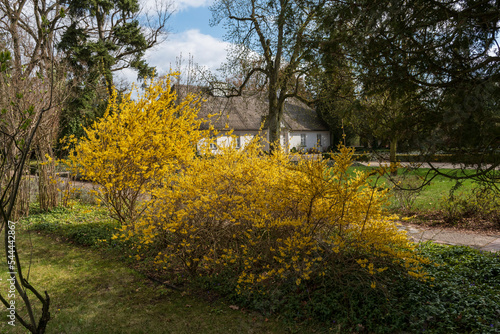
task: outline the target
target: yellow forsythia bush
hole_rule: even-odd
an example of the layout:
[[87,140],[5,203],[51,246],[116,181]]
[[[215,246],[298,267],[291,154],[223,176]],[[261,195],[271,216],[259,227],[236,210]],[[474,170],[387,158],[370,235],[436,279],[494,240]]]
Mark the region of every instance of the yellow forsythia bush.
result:
[[131,93],[119,98],[116,90],[111,98],[104,116],[85,131],[86,135],[70,153],[69,163],[88,180],[100,186],[98,194],[116,220],[123,224],[132,226],[151,201],[151,191],[168,183],[169,176],[182,166],[189,164],[195,158],[197,142],[207,136],[206,131],[199,130],[202,121],[196,117],[202,100],[193,94],[188,95],[183,101],[177,101],[177,92],[171,89],[171,81],[175,73],[163,79],[152,79],[146,87],[143,94],[135,101],[131,98]]
[[[215,155],[201,148],[201,155],[196,156],[196,143],[209,134],[199,130],[200,121],[196,116],[198,99],[192,96],[184,101],[176,101],[167,81],[152,83],[139,102],[132,102],[128,94],[117,104],[113,101],[109,112],[87,132],[87,138],[77,145],[73,157],[86,177],[100,185],[103,199],[116,216],[120,214],[134,222],[126,221],[113,238],[131,242],[138,251],[137,258],[153,253],[158,268],[197,275],[208,275],[231,272],[238,290],[265,290],[267,286],[286,281],[298,284],[336,272],[335,263],[350,261],[376,287],[377,276],[393,263],[406,267],[410,276],[425,277],[419,265],[426,260],[415,256],[412,245],[384,211],[387,193],[369,185],[367,173],[348,173],[354,151],[341,146],[333,167],[328,167],[324,161],[299,160],[293,163],[288,155],[278,152],[272,155],[262,154],[262,140],[256,139],[240,150],[232,145],[221,147]],[[122,213],[115,202],[118,193],[121,199],[129,194],[140,194],[141,198],[132,196],[141,215]]]
[[163,267],[177,270],[181,268],[192,275],[216,273],[227,269],[236,272],[238,289],[251,289],[284,280],[292,280],[298,285],[302,282],[328,273],[333,263],[348,256],[372,278],[372,287],[376,279],[376,275],[386,269],[388,264],[396,262],[406,266],[410,275],[424,277],[420,265],[424,260],[415,256],[405,234],[397,230],[392,217],[387,216],[383,208],[387,194],[368,185],[366,173],[347,174],[347,169],[351,164],[353,151],[343,147],[332,169],[323,161],[303,160],[294,165],[285,154],[262,155],[259,141],[255,141],[241,151],[233,147],[221,148],[221,153],[194,160],[169,187],[158,188],[153,194],[158,200],[150,208],[149,214],[138,223],[138,231],[133,233],[124,226],[121,237],[135,236],[141,250],[150,245],[160,245],[155,262]]

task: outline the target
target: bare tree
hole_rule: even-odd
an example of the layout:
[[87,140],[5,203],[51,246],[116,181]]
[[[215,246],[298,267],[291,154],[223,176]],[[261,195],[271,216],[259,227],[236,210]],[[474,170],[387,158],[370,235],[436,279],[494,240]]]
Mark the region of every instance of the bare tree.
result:
[[[10,276],[7,280],[10,286],[6,297],[0,292],[0,300],[9,311],[9,318],[13,325],[16,319],[32,333],[44,333],[47,323],[50,319],[49,307],[50,299],[46,291],[44,296],[34,287],[30,284],[23,271],[16,246],[16,226],[14,220],[17,200],[20,188],[26,175],[26,163],[32,151],[32,145],[45,114],[50,112],[53,107],[51,95],[52,89],[51,80],[47,80],[37,77],[14,77],[7,66],[3,66],[0,81],[0,89],[4,92],[11,92],[15,94],[3,95],[2,100],[0,118],[0,174],[2,178],[0,182],[0,229],[4,234],[4,247],[8,271]],[[41,304],[41,315],[37,322],[34,307],[32,301],[33,295]],[[0,53],[1,65],[6,65],[10,59],[10,54],[7,50]],[[35,105],[30,102],[32,96],[45,102]],[[22,315],[19,311],[21,302],[26,313]],[[12,296],[19,296],[23,302],[16,301]],[[26,83],[24,87],[19,86],[22,82]],[[12,85],[15,81],[18,85]]]
[[[4,232],[5,261],[10,276],[8,280],[10,286],[7,295],[0,294],[0,301],[9,309],[9,317],[12,324],[16,320],[32,333],[44,333],[50,317],[49,309],[50,299],[47,293],[41,294],[29,281],[21,265],[16,244],[16,220],[22,215],[27,214],[29,206],[29,190],[26,186],[30,183],[27,165],[30,156],[36,151],[38,156],[44,156],[55,139],[54,135],[66,87],[65,72],[61,66],[54,66],[54,45],[65,11],[58,1],[36,1],[20,0],[14,1],[0,0],[0,7],[0,48],[2,52],[2,70],[0,81],[0,146],[0,231]],[[34,300],[41,302],[41,311],[37,312]],[[52,197],[55,189],[42,189],[43,193],[52,192]],[[21,298],[12,298],[13,294]]]
[[[261,83],[261,88],[266,92],[269,105],[268,116],[269,139],[271,143],[271,152],[279,143],[284,107],[287,98],[295,97],[307,103],[311,102],[303,90],[304,80],[308,73],[316,66],[313,61],[315,47],[316,19],[327,0],[310,0],[306,1],[292,0],[267,1],[255,0],[239,0],[235,1],[219,0],[214,3],[211,9],[213,13],[213,24],[218,24],[223,21],[228,30],[228,40],[236,45],[229,61],[225,68],[231,71],[241,71],[243,77],[240,83],[225,95],[229,96],[239,96],[250,82]],[[225,76],[234,78],[234,72]]]
[[[46,93],[47,88],[39,87],[45,85],[40,78],[51,78],[55,80],[51,90],[54,107],[47,110],[40,127],[44,131],[37,131],[32,143],[38,157],[44,160],[46,155],[52,156],[52,146],[57,137],[59,117],[63,100],[67,98],[67,90],[69,86],[66,80],[66,73],[61,61],[58,61],[58,67],[53,67],[52,59],[58,56],[54,54],[54,46],[64,26],[65,9],[59,0],[18,0],[14,1],[0,0],[0,32],[4,38],[4,48],[10,50],[12,57],[12,65],[10,69],[10,77],[9,88],[2,94],[8,99],[12,99],[14,95],[23,92],[23,98],[18,100],[28,106],[32,106],[36,109],[42,110],[45,102],[42,98]],[[48,209],[57,205],[57,200],[47,201],[47,198],[57,199],[57,190],[53,182],[43,182],[55,178],[55,163],[47,161],[37,169],[43,177],[39,178],[39,185],[41,208]],[[22,190],[19,199],[29,199]],[[19,201],[21,206],[28,208],[24,201]],[[35,90],[40,94],[31,94]],[[22,213],[28,213],[24,209]]]

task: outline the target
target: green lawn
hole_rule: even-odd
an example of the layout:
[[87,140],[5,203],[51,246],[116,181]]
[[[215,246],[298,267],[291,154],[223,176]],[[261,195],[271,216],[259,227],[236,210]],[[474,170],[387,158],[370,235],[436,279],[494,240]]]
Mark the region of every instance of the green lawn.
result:
[[[23,230],[18,230],[16,235],[26,271],[31,256],[30,280],[40,291],[47,290],[51,299],[51,319],[47,333],[104,333],[234,333],[285,333],[286,329],[282,324],[272,319],[268,319],[254,312],[234,310],[227,304],[221,301],[210,302],[199,298],[188,290],[183,292],[175,291],[154,283],[131,269],[126,264],[115,257],[98,252],[87,247],[73,245],[61,241],[58,235],[49,236]],[[13,328],[7,324],[6,311],[0,312],[0,333],[27,333],[19,323]],[[2,269],[0,287],[1,292],[7,291],[6,279],[6,271]],[[29,254],[29,248],[33,249],[33,254]]]
[[[450,191],[456,184],[456,180],[444,176],[438,175],[427,185],[423,187],[414,201],[413,208],[417,211],[440,210],[442,201],[449,197]],[[411,184],[414,188],[420,186],[424,180],[430,179],[430,170],[426,168],[422,168],[408,172],[401,167],[398,171],[398,179],[404,176],[412,178]],[[456,192],[457,194],[470,192],[477,184],[470,180],[465,180]],[[369,179],[373,182],[377,181],[377,186],[382,187],[394,187],[386,175],[379,178],[373,176]],[[355,166],[357,167],[351,167],[350,171],[374,171],[376,167]],[[463,174],[460,170],[446,169],[439,170],[445,174],[462,176]],[[390,201],[391,208],[398,208],[398,202],[396,198],[392,197]]]

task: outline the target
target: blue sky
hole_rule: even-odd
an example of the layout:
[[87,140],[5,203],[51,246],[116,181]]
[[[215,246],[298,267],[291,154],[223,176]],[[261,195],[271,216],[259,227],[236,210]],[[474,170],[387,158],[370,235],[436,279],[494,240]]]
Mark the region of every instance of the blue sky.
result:
[[[192,57],[194,63],[212,70],[216,70],[226,60],[226,51],[229,44],[222,40],[226,30],[221,26],[211,27],[209,23],[212,16],[209,6],[214,0],[173,0],[172,5],[174,8],[174,12],[168,22],[170,34],[168,36],[166,41],[158,45],[153,49],[147,51],[146,56],[148,63],[157,68],[157,74],[162,75],[168,73],[171,68],[175,68],[176,62],[176,58],[182,55],[182,59],[187,63],[188,58]],[[125,70],[117,75],[118,79],[122,78],[129,82],[135,81],[137,74],[131,70]],[[145,0],[153,4],[153,0]]]
[[172,16],[170,20],[171,31],[174,33],[182,32],[187,30],[196,29],[205,34],[207,34],[222,40],[225,33],[225,31],[221,25],[211,27],[209,23],[212,17],[212,14],[207,4],[203,6],[197,7],[189,7],[176,11]]

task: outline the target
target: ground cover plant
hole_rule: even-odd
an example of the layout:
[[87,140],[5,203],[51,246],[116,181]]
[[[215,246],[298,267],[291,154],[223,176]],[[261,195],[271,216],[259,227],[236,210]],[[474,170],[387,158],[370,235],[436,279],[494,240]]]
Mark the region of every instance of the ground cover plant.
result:
[[73,201],[72,205],[68,207],[61,206],[48,211],[37,211],[36,204],[32,206],[32,214],[22,221],[31,229],[56,235],[64,240],[84,246],[89,246],[96,247],[110,238],[115,232],[118,225],[114,220],[110,218],[106,209],[95,205],[86,204],[79,201]]
[[449,246],[437,245],[429,242],[419,247],[419,252],[433,261],[425,266],[431,276],[435,278],[432,284],[422,284],[402,278],[390,286],[395,297],[398,309],[408,322],[408,328],[414,332],[439,333],[500,333],[500,254],[483,252],[464,246]]

